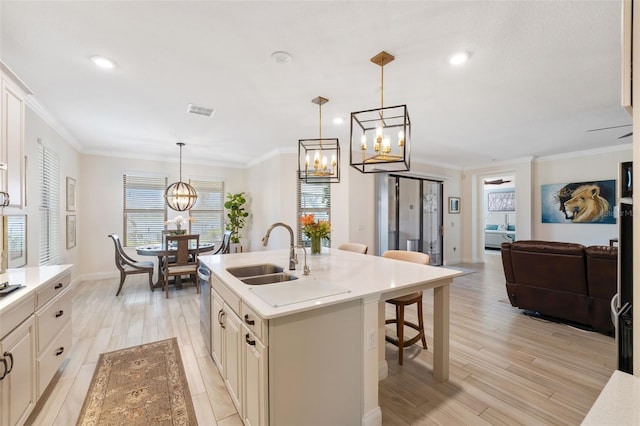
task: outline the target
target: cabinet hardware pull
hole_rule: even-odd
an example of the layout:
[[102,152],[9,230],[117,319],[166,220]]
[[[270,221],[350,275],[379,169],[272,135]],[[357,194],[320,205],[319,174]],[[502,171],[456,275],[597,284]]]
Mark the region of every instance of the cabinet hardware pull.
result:
[[56,357],[57,356],[61,355],[64,351],[64,347],[60,347],[60,349],[59,347],[55,353]]
[[63,287],[63,284],[62,283],[58,283],[54,288],[55,290],[59,289]]
[[247,314],[245,314],[244,319],[245,323],[249,325],[254,325],[255,323],[255,321],[249,319],[249,315]]
[[4,379],[6,377],[7,371],[7,364],[5,359],[3,357],[1,360],[0,358],[0,363],[4,364],[3,373],[1,377],[0,375],[0,381]]
[[[14,361],[13,356],[10,352],[4,352],[3,356],[6,357],[8,357],[11,362],[11,365],[6,372],[6,374],[9,374],[12,370],[14,365]],[[6,367],[6,363],[5,361],[5,365]]]
[[245,336],[245,342],[250,345],[255,346],[256,344],[255,340],[250,340],[250,335],[248,332]]
[[64,312],[63,310],[59,310],[55,315],[56,319],[57,318],[62,316]]
[[225,313],[224,310],[221,309],[219,312],[218,317],[218,321],[222,329],[224,329],[226,328],[224,324],[224,317]]

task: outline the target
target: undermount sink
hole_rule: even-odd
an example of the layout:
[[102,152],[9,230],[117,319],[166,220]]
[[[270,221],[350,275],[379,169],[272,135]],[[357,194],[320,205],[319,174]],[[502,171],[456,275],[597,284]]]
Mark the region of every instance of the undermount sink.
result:
[[246,266],[234,267],[227,268],[227,271],[235,277],[240,278],[259,276],[263,275],[279,273],[283,272],[283,268],[273,264],[258,264],[254,265],[250,265]]
[[248,285],[260,285],[276,283],[290,281],[299,278],[294,275],[288,273],[282,272],[273,273],[264,275],[254,276],[247,278],[240,279],[241,281]]

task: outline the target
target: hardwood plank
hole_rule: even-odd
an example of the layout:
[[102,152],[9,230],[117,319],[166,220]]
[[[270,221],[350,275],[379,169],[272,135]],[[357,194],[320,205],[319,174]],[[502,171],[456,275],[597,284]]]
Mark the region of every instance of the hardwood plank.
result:
[[[486,264],[460,264],[477,272],[455,278],[450,290],[450,381],[438,384],[433,378],[433,292],[425,292],[423,299],[428,349],[423,351],[418,344],[405,349],[404,366],[397,365],[397,347],[386,343],[385,354],[388,361],[389,376],[379,383],[379,399],[384,426],[476,424],[510,425],[525,424],[579,425],[615,368],[615,342],[610,336],[578,329],[566,325],[528,317],[508,303],[500,257],[488,254]],[[109,279],[84,282],[74,286],[72,315],[74,347],[69,360],[47,399],[29,421],[35,425],[62,425],[75,424],[100,353],[146,342],[177,336],[200,425],[239,426],[242,422],[224,386],[221,376],[207,352],[199,330],[199,296],[193,286],[170,290],[170,298],[166,299],[163,291],[150,292],[145,277],[128,277],[120,297],[115,296],[118,279]],[[409,310],[407,316],[415,319],[415,310]]]

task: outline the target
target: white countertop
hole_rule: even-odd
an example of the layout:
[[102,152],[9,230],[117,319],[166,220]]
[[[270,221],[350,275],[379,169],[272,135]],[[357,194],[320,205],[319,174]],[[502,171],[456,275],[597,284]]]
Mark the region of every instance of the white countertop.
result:
[[66,265],[58,265],[10,269],[4,274],[0,274],[0,283],[7,281],[10,285],[17,284],[25,285],[25,288],[18,289],[5,296],[0,299],[0,311],[30,296],[36,289],[40,285],[64,273],[73,266],[68,264]]
[[[386,293],[393,294],[403,289],[418,285],[430,288],[429,284],[440,285],[443,279],[452,279],[462,273],[457,270],[422,265],[375,256],[334,249],[324,249],[321,255],[307,255],[307,263],[312,271],[309,276],[303,276],[304,256],[302,250],[298,249],[298,264],[295,271],[288,271],[288,250],[261,251],[221,255],[206,255],[198,257],[218,279],[253,309],[265,319],[272,318],[356,299],[370,297],[379,299]],[[293,281],[257,286],[246,285],[225,270],[229,267],[243,266],[272,263],[295,275],[299,278]],[[265,300],[280,301],[283,303],[269,303]]]
[[624,372],[616,370],[611,377],[585,418],[582,423],[583,426],[603,426],[607,425],[616,426],[635,426],[640,425],[640,378]]

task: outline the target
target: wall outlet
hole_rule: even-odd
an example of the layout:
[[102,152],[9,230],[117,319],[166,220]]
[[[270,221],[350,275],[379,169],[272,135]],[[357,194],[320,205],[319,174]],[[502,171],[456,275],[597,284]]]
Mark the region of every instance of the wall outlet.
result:
[[367,334],[367,344],[368,350],[375,350],[376,346],[376,330],[374,329],[370,329]]

